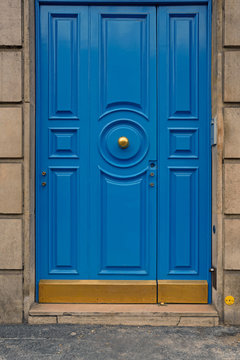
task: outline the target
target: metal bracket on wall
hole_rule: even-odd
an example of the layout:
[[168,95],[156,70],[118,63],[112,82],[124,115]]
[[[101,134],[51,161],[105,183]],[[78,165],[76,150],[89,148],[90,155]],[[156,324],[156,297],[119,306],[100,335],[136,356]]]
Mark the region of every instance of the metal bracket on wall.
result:
[[216,291],[217,287],[217,270],[216,268],[212,266],[209,270],[210,273],[211,271],[211,275],[212,285]]
[[213,118],[211,121],[211,146],[215,146],[217,143],[217,118]]

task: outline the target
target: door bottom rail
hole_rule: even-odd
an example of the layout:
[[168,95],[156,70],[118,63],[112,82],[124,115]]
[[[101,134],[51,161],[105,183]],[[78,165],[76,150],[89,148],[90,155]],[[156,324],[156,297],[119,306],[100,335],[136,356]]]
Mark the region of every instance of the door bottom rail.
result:
[[157,281],[151,280],[40,280],[39,285],[39,303],[72,303],[127,304],[154,304],[158,303],[181,304],[208,304],[208,283],[204,280],[161,280]]

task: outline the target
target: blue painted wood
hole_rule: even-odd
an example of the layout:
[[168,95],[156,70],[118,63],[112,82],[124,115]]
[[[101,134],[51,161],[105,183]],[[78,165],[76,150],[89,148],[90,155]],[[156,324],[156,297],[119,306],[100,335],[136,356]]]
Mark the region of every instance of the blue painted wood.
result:
[[149,0],[151,1],[145,0],[103,0],[105,1],[99,0],[36,0],[36,3],[42,4],[56,4],[54,5],[61,4],[69,5],[72,4],[81,4],[79,5],[90,4],[94,5],[115,4],[119,5],[123,4],[132,5],[130,4],[136,5],[143,4],[148,6],[153,5],[162,5],[160,4],[169,5],[180,5],[189,4],[187,5],[196,4],[211,4],[211,0]]
[[158,114],[159,138],[158,154],[159,158],[159,209],[158,222],[159,226],[158,241],[158,279],[195,279],[208,280],[210,286],[209,270],[210,265],[211,241],[209,232],[211,215],[210,200],[210,160],[209,156],[211,149],[209,132],[210,124],[207,93],[208,93],[208,28],[207,7],[201,6],[181,6],[177,7],[158,7],[158,14],[158,42],[158,83],[159,89],[158,98],[159,110]]
[[[156,41],[156,9],[152,7],[91,7],[91,127],[90,150],[94,165],[91,170],[92,183],[90,188],[92,215],[90,220],[91,238],[91,278],[118,279],[156,279],[156,187],[148,186],[151,181],[155,183],[155,179],[150,180],[149,174],[151,170],[156,171]],[[121,149],[118,144],[118,138],[125,135],[129,140],[129,148]],[[152,162],[154,167],[149,167]]]
[[[156,7],[103,7],[41,6],[39,17],[39,97],[38,130],[37,167],[38,219],[37,223],[38,241],[38,260],[37,279],[156,279],[156,187],[150,187],[150,170],[156,173]],[[129,140],[129,147],[123,150],[118,146],[118,138],[125,135]],[[42,170],[47,172],[46,176],[41,175]],[[40,184],[44,181],[48,184],[44,187]]]
[[79,273],[78,266],[77,249],[78,251],[79,243],[78,235],[79,233],[78,229],[79,199],[79,166],[73,167],[51,167],[48,168],[49,176],[48,182],[49,192],[49,216],[47,220],[49,227],[49,266],[48,270],[49,274],[58,275],[77,274]]
[[[88,74],[86,70],[88,66],[88,7],[48,6],[41,6],[39,12],[39,34],[37,86],[38,96],[37,141],[37,163],[36,172],[37,214],[36,220],[37,230],[37,279],[68,279],[81,277],[88,265],[87,256],[88,221],[89,217],[88,200],[88,194],[89,158],[87,149],[89,145],[88,96]],[[46,171],[46,176],[42,175],[42,171]],[[42,186],[42,182],[46,182],[46,186]]]
[[[155,7],[151,6],[48,6],[37,7],[37,152],[36,196],[37,200],[37,279],[167,279],[207,279],[210,285],[209,269],[211,256],[210,243],[210,161],[209,90],[208,15],[206,6]],[[130,146],[122,150],[117,143],[120,136],[128,136]],[[158,245],[157,243],[156,225],[158,221]],[[44,181],[48,184],[44,187],[40,184]],[[46,177],[40,174],[46,170]],[[156,27],[158,35],[156,43]]]

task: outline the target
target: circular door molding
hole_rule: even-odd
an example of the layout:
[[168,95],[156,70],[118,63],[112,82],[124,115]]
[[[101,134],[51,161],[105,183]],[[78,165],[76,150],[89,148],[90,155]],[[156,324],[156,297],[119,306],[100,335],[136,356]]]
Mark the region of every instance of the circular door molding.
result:
[[[120,119],[111,122],[106,125],[101,132],[99,138],[99,150],[103,158],[109,163],[117,167],[130,167],[135,165],[139,163],[145,156],[148,150],[149,146],[148,137],[142,126],[136,122],[132,120],[126,119]],[[128,146],[125,148],[119,146],[119,138],[123,137],[128,139]]]

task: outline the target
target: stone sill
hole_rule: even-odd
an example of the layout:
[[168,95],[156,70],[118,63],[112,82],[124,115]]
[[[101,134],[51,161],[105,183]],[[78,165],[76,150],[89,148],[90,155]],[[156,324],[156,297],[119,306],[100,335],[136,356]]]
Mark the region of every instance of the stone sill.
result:
[[163,305],[153,304],[33,304],[30,310],[28,320],[29,324],[51,324],[55,323],[68,324],[90,324],[113,325],[125,325],[142,326],[146,325],[153,326],[219,326],[219,316],[213,305],[207,305],[169,304]]

